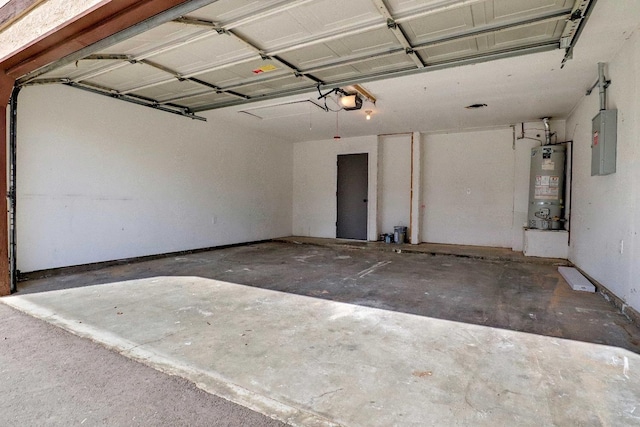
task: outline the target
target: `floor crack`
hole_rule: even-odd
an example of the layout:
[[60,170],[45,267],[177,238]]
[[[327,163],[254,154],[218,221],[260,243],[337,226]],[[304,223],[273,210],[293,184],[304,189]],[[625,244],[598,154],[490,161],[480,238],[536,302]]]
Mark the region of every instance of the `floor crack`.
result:
[[336,393],[343,390],[343,388],[339,388],[334,390],[328,391],[317,396],[313,397],[310,400],[311,405],[312,404],[316,401],[314,400],[320,399],[327,395],[331,394]]

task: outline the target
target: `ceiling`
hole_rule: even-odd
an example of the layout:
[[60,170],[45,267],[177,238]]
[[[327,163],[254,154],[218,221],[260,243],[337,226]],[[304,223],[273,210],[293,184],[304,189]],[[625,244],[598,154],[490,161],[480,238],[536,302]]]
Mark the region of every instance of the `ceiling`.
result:
[[[597,77],[596,62],[610,60],[627,36],[639,26],[640,2],[633,0],[598,0],[579,40],[576,35],[581,19],[571,19],[586,13],[590,0],[351,0],[347,2],[340,0],[219,0],[130,38],[94,52],[77,61],[23,78],[22,84],[60,83],[190,117],[218,118],[293,141],[327,139],[338,133],[343,137],[413,131],[434,131],[487,127],[537,119],[543,116],[565,118]],[[318,99],[335,87],[351,92],[358,83],[371,94],[360,111],[339,111],[336,93]],[[561,42],[565,48],[573,43],[573,58],[564,63],[567,49],[560,49]],[[463,107],[477,103],[487,104],[486,108],[471,111]],[[367,109],[373,115],[370,121],[364,119]]]

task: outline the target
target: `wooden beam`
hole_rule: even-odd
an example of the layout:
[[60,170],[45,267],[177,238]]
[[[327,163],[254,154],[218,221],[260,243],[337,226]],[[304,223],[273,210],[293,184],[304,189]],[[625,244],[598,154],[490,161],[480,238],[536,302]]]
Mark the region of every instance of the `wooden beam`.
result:
[[14,85],[14,80],[9,77],[0,69],[0,147],[5,147],[5,149],[0,149],[0,192],[4,191],[5,194],[0,194],[0,296],[5,296],[10,294],[11,286],[9,272],[9,256],[8,247],[9,243],[8,234],[8,220],[7,215],[8,207],[6,193],[8,188],[7,183],[7,116],[7,111],[9,99]]

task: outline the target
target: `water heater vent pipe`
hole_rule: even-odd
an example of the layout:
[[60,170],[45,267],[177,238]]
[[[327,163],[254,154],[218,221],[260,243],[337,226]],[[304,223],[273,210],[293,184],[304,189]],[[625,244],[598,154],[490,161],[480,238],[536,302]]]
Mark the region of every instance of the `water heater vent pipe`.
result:
[[550,126],[549,122],[550,118],[546,117],[544,119],[543,117],[543,122],[545,130],[545,144],[543,145],[550,145],[551,143],[551,137]]

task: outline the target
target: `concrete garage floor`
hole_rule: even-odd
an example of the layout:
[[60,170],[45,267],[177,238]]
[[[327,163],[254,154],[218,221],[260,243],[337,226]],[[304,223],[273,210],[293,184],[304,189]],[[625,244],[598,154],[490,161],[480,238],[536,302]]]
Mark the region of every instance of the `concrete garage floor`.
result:
[[640,420],[639,330],[598,295],[571,291],[553,265],[374,251],[273,242],[225,249],[108,268],[86,273],[57,276],[21,283],[20,292],[1,301],[108,346],[163,371],[181,375],[205,390],[294,425],[637,425]]

